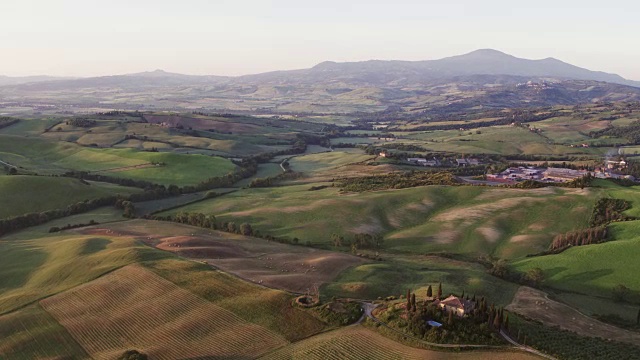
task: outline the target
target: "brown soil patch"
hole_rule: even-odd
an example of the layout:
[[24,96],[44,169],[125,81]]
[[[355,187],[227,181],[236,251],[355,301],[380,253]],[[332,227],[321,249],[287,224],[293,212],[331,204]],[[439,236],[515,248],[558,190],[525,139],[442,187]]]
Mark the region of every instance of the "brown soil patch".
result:
[[515,235],[517,236],[513,236],[510,240],[510,242],[515,243],[525,243],[533,241],[535,238],[535,236],[531,235]]
[[621,329],[616,327],[599,321],[589,317],[566,305],[547,298],[547,294],[539,290],[527,287],[520,287],[516,294],[512,303],[506,307],[509,310],[539,321],[549,326],[557,326],[563,329],[575,332],[584,336],[597,337],[630,343],[636,345],[640,343],[640,334]]
[[470,225],[475,221],[489,216],[498,211],[507,210],[517,207],[524,206],[532,202],[546,201],[548,199],[529,197],[519,197],[517,198],[509,198],[503,199],[490,203],[471,206],[454,208],[450,210],[441,213],[434,217],[433,221],[449,222],[452,221],[463,221],[463,225]]
[[184,257],[201,260],[215,267],[255,283],[270,287],[298,293],[304,293],[324,283],[331,281],[344,270],[350,267],[365,262],[361,258],[349,255],[300,246],[287,245],[255,238],[233,235],[214,231],[209,234],[195,233],[191,236],[175,236],[152,239],[142,236],[141,240],[150,245],[163,250],[173,252]]
[[493,243],[497,241],[500,237],[502,234],[502,232],[495,228],[491,227],[481,227],[476,230],[479,234],[480,234],[489,242]]

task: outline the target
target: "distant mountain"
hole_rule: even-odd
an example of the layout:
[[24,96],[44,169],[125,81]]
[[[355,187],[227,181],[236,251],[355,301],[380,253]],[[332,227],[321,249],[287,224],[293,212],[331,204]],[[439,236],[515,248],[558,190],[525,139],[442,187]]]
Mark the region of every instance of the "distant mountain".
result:
[[12,85],[16,85],[28,83],[42,82],[59,80],[70,79],[74,78],[66,77],[40,76],[15,77],[4,76],[0,75],[0,86]]
[[632,86],[640,87],[640,82],[628,80],[618,75],[584,69],[553,58],[538,60],[521,59],[496,50],[482,49],[463,55],[449,57],[437,60],[417,61],[391,61],[373,60],[358,62],[348,62],[340,63],[328,61],[319,64],[310,69],[291,71],[282,71],[239,77],[243,81],[254,82],[266,81],[273,82],[300,82],[307,83],[317,81],[348,81],[376,85],[393,83],[397,84],[426,83],[434,80],[473,75],[506,75],[541,79],[545,78],[561,80],[587,80],[607,82]]
[[640,101],[640,82],[627,80],[618,75],[584,69],[552,58],[537,60],[521,59],[495,50],[485,49],[462,55],[435,60],[419,61],[386,61],[376,60],[342,63],[327,61],[308,69],[280,71],[234,77],[185,75],[158,70],[131,74],[85,78],[41,81],[36,78],[2,85],[0,77],[0,100],[5,102],[61,104],[92,108],[96,107],[175,110],[187,109],[271,113],[341,113],[383,111],[389,108],[414,112],[460,110],[482,107],[516,107],[566,105],[598,101]]
[[189,86],[215,83],[228,78],[217,76],[206,76],[186,75],[166,72],[162,70],[154,70],[156,71],[119,75],[95,77],[42,82],[34,82],[19,84],[18,89],[29,91],[55,91],[64,90],[69,91],[83,89],[102,88],[123,89],[127,90],[140,91],[151,88],[159,88],[177,86]]

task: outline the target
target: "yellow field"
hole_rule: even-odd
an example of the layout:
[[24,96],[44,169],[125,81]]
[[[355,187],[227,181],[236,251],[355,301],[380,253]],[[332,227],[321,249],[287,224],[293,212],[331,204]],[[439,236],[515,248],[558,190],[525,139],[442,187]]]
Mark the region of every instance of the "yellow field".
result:
[[255,357],[288,343],[284,338],[263,327],[245,321],[231,312],[224,309],[191,293],[137,265],[130,265],[82,286],[41,301],[41,305],[59,321],[94,359],[112,359],[128,349],[137,349],[156,359],[196,358],[200,357],[227,358]]
[[394,341],[362,326],[351,326],[312,337],[308,339],[282,348],[263,357],[263,359],[283,360],[288,359],[316,359],[320,360],[329,359],[411,359],[434,360],[481,359],[504,360],[531,360],[540,358],[532,355],[516,352],[483,352],[477,351],[465,353],[442,352],[413,348]]

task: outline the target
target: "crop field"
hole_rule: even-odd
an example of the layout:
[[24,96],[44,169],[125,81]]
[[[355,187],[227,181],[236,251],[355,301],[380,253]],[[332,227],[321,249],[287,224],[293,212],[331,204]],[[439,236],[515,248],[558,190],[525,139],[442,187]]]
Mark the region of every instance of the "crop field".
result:
[[424,141],[423,146],[433,151],[446,151],[460,153],[511,154],[545,154],[554,155],[571,153],[580,154],[600,154],[600,150],[593,148],[571,148],[567,146],[550,144],[548,139],[523,128],[506,126],[495,126],[461,132],[457,130],[436,131],[419,133],[407,136],[406,138]]
[[398,297],[406,293],[407,289],[411,289],[415,293],[418,300],[425,298],[429,284],[436,290],[439,283],[443,285],[443,294],[459,294],[463,293],[471,295],[484,296],[490,301],[503,306],[509,304],[512,300],[517,288],[514,284],[494,277],[488,274],[483,266],[434,256],[398,256],[386,255],[384,262],[363,264],[348,269],[342,273],[332,282],[324,286],[321,290],[322,297],[329,299],[333,296],[367,299],[385,298],[389,296]]
[[183,288],[233,313],[244,320],[264,327],[282,336],[289,341],[297,341],[316,334],[325,329],[326,325],[311,313],[292,305],[293,296],[283,291],[268,288],[242,280],[237,277],[215,269],[208,265],[197,262],[175,259],[166,259],[152,262],[145,262],[143,265],[155,273]]
[[373,156],[362,154],[357,154],[339,151],[335,151],[331,152],[326,152],[294,157],[289,161],[291,169],[298,172],[302,172],[311,176],[321,173],[330,171],[334,177],[341,175],[340,167],[355,163],[361,163],[374,158]]
[[517,352],[488,352],[476,351],[468,353],[441,352],[410,347],[399,343],[383,336],[374,331],[358,325],[327,332],[287,346],[277,350],[262,357],[262,359],[278,360],[291,359],[316,359],[320,360],[329,359],[412,359],[432,360],[459,359],[472,359],[519,360],[540,359],[535,356]]
[[52,177],[28,176],[16,175],[18,176],[0,176],[0,204],[11,204],[11,206],[0,206],[0,219],[24,214],[65,208],[69,205],[82,201],[114,195],[128,195],[142,190],[104,183],[92,182],[87,185],[77,179]]
[[5,237],[0,242],[0,314],[6,313],[45,297],[68,289],[94,279],[112,270],[141,260],[158,258],[166,255],[139,244],[131,237],[83,236],[66,232],[53,235],[37,234],[30,230],[22,238],[19,233],[10,239]]
[[640,344],[640,333],[624,330],[615,326],[603,323],[587,316],[564,304],[555,301],[548,298],[546,293],[529,287],[520,287],[517,292],[513,302],[506,307],[507,310],[512,311],[532,319],[539,321],[548,326],[556,326],[579,334],[584,336],[601,338],[634,344]]
[[0,317],[0,359],[26,360],[37,359],[90,359],[83,349],[59,323],[38,305],[36,304]]
[[86,228],[85,232],[103,231],[103,229],[130,234],[135,234],[146,243],[159,249],[175,253],[183,257],[200,260],[254,283],[298,293],[302,293],[333,279],[346,268],[364,263],[361,258],[341,253],[327,251],[301,246],[292,246],[244,236],[208,230],[172,223],[152,222],[139,220],[129,222],[117,223],[103,227]]
[[92,357],[98,359],[111,359],[128,349],[138,349],[156,359],[212,357],[224,358],[233,357],[254,357],[288,343],[285,339],[263,327],[247,322],[230,312],[184,289],[139,266],[132,265],[113,272],[89,283],[41,301],[41,306],[60,322]]
[[408,253],[440,251],[452,251],[474,254],[492,254],[500,257],[513,258],[545,250],[556,234],[587,226],[592,207],[599,189],[584,190],[551,188],[527,190],[475,187],[455,187],[433,186],[342,195],[337,188],[331,187],[309,192],[311,184],[263,189],[245,189],[220,197],[173,210],[168,213],[183,211],[213,214],[221,221],[247,222],[265,234],[291,238],[298,237],[302,243],[309,241],[315,244],[328,244],[333,233],[349,238],[356,233],[385,234],[385,250]]
[[638,299],[640,292],[640,280],[637,275],[640,271],[640,264],[637,260],[640,256],[640,238],[638,234],[640,227],[640,221],[615,223],[609,227],[612,240],[605,243],[571,248],[559,254],[528,258],[518,261],[513,264],[516,270],[523,272],[536,267],[541,268],[545,274],[545,285],[561,290],[577,292],[588,295],[596,294],[603,297],[612,297],[612,288],[616,285],[621,284],[631,289],[632,293],[631,299]]

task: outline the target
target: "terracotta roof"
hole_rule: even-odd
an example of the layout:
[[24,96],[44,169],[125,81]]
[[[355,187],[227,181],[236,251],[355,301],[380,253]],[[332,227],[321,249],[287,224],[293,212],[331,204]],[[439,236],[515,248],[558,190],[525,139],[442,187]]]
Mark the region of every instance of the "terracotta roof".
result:
[[445,305],[462,309],[464,309],[464,305],[463,304],[458,297],[452,295],[450,296],[444,300],[441,301],[441,303]]

